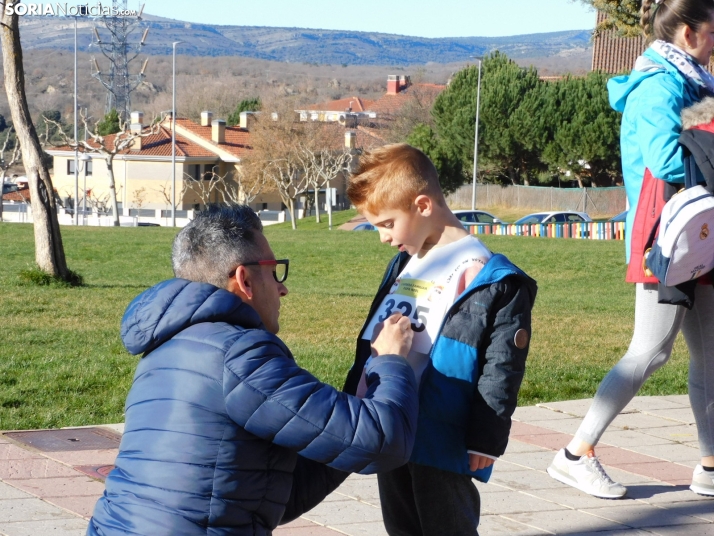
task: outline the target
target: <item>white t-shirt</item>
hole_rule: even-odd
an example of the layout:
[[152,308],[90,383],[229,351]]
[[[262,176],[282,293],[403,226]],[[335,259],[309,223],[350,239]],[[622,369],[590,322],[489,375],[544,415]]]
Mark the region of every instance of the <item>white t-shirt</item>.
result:
[[[423,372],[427,365],[430,351],[439,332],[446,312],[490,258],[492,254],[476,236],[469,235],[455,242],[442,246],[433,248],[420,257],[416,255],[412,257],[385,297],[366,327],[362,338],[371,341],[375,326],[397,311],[411,319],[414,336],[411,350],[407,358],[415,373],[419,384]],[[366,383],[358,388],[358,395],[363,395],[366,388]]]

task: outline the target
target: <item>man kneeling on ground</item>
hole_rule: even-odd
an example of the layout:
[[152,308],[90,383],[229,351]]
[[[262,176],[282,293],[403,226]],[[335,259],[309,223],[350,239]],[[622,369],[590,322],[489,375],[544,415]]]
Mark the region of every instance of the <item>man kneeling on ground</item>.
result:
[[280,299],[287,294],[288,260],[276,260],[254,212],[248,206],[208,207],[175,237],[172,259],[176,278],[160,283],[138,296],[129,306],[123,318],[121,332],[124,345],[133,354],[142,354],[125,407],[125,429],[115,467],[106,479],[106,491],[96,505],[87,531],[88,536],[137,535],[264,535],[315,506],[344,480],[349,472],[372,473],[396,468],[408,461],[413,445],[417,413],[417,388],[414,375],[405,358],[411,346],[412,332],[408,319],[397,314],[387,319],[372,346],[378,356],[367,369],[368,392],[364,399],[349,396],[322,382],[297,365],[287,346],[277,337]]

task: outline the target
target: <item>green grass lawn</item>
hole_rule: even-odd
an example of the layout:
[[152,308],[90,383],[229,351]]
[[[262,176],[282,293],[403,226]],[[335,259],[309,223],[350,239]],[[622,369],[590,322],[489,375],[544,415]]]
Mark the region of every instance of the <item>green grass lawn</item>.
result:
[[[138,358],[128,354],[119,340],[119,322],[128,303],[144,289],[171,276],[170,249],[175,230],[165,228],[62,228],[69,267],[83,275],[87,286],[71,289],[22,285],[17,274],[34,263],[32,226],[0,223],[0,430],[95,424],[123,421],[123,406]],[[521,405],[592,396],[601,378],[626,350],[632,330],[634,287],[624,283],[623,243],[488,236],[483,239],[491,249],[506,254],[539,282],[539,293],[534,313],[534,329],[528,368],[520,399]],[[298,362],[332,385],[340,386],[352,361],[354,342],[386,264],[395,251],[380,243],[376,232],[327,231],[326,216],[322,224],[302,220],[296,233],[285,224],[268,227],[265,232],[278,258],[290,257],[289,295],[283,300],[280,335],[295,353]],[[641,394],[686,393],[687,359],[685,344],[678,338],[673,359],[646,384]],[[354,215],[354,211],[334,214],[335,227]]]

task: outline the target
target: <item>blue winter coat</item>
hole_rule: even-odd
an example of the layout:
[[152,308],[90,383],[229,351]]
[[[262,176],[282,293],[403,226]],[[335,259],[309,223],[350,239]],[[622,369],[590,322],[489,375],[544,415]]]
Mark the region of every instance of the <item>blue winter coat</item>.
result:
[[[421,378],[419,413],[416,442],[410,461],[460,474],[466,474],[486,483],[490,477],[493,466],[474,472],[470,471],[468,450],[496,456],[502,455],[506,448],[511,425],[511,417],[517,405],[517,396],[525,371],[531,331],[531,312],[537,293],[537,283],[501,254],[496,254],[486,264],[476,277],[448,310],[430,353],[430,360]],[[365,327],[409,259],[409,254],[401,253],[394,258],[388,268],[372,305]],[[369,345],[360,335],[357,343],[356,360],[346,380],[345,392],[356,391],[360,374],[369,355]],[[525,345],[516,346],[518,331],[525,336]]]
[[122,322],[122,339],[131,354],[145,353],[138,366],[125,408],[126,424],[115,469],[108,476],[104,496],[97,502],[87,535],[104,536],[124,534],[154,536],[197,535],[268,535],[280,522],[287,522],[317,504],[351,472],[368,473],[392,469],[405,463],[412,451],[417,415],[417,389],[413,372],[405,360],[397,356],[380,357],[369,370],[370,390],[362,401],[321,382],[297,365],[283,341],[265,330],[255,310],[230,293],[207,284],[175,279],[161,283],[140,295],[129,305]]
[[630,74],[612,78],[608,83],[609,98],[612,108],[623,114],[621,128],[621,148],[623,176],[629,207],[626,223],[626,256],[629,263],[631,231],[646,167],[656,178],[675,183],[684,183],[684,169],[682,148],[678,141],[682,128],[681,111],[702,99],[699,86],[682,75],[674,66],[652,49],[647,49],[638,60],[634,70]]

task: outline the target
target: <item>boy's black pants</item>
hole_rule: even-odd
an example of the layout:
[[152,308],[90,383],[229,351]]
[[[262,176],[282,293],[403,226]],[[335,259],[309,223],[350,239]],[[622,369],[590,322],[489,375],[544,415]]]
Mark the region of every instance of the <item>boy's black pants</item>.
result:
[[417,464],[409,463],[392,471],[378,475],[378,479],[381,507],[386,530],[390,536],[478,536],[477,530],[480,514],[480,498],[479,493],[471,477]]

